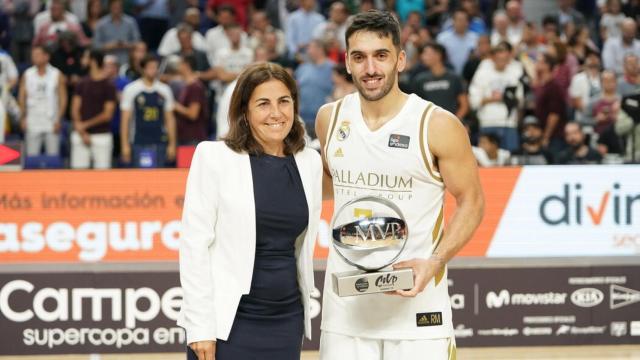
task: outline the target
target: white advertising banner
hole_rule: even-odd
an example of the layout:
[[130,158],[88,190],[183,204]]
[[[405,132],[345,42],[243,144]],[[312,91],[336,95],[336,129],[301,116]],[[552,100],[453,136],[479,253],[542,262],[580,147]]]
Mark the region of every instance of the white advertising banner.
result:
[[596,165],[594,166],[533,166],[523,167],[487,252],[488,257],[516,257],[640,255],[640,166],[612,166]]

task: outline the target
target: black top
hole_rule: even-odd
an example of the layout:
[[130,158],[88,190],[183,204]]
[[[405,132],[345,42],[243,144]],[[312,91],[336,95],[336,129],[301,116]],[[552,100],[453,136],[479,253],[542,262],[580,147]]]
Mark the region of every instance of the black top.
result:
[[579,156],[575,153],[573,149],[569,148],[558,155],[557,164],[598,164],[602,161],[602,156],[593,148],[589,147],[587,153],[583,156]]
[[308,222],[308,208],[302,182],[293,156],[279,157],[268,155],[251,156],[250,159],[254,189],[256,224],[256,253],[250,293],[242,297],[238,309],[237,316],[244,318],[261,319],[280,319],[303,314],[303,309],[297,279],[297,270],[295,254],[295,239],[306,229]]
[[436,75],[429,71],[421,72],[413,78],[411,85],[413,92],[424,99],[432,102],[450,112],[455,114],[458,109],[458,96],[464,93],[465,89],[461,77],[451,70],[447,70],[442,75]]

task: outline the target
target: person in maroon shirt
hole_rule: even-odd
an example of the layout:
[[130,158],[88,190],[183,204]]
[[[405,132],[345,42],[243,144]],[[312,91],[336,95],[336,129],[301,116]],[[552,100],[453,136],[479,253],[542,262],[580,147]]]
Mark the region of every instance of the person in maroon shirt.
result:
[[196,58],[192,55],[182,56],[177,70],[184,80],[185,85],[179,95],[174,109],[177,121],[178,145],[193,145],[199,142],[207,139],[208,129],[208,107],[206,89],[195,73],[196,63]]
[[211,10],[216,10],[220,6],[224,5],[228,5],[234,8],[236,15],[236,19],[238,24],[245,30],[247,29],[248,21],[248,17],[249,9],[251,6],[252,1],[248,0],[207,0],[207,8]]
[[543,144],[553,155],[563,150],[566,146],[564,138],[564,127],[567,121],[567,104],[564,90],[554,77],[554,70],[557,64],[556,59],[549,54],[540,54],[536,63],[537,78],[534,84],[535,104],[535,115],[541,122],[543,129]]
[[71,167],[76,169],[81,168],[89,168],[93,159],[93,168],[106,169],[111,167],[113,140],[110,124],[116,104],[116,90],[111,80],[107,78],[103,68],[104,54],[99,50],[91,50],[89,56],[89,75],[81,79],[75,88],[75,92],[72,98],[71,107],[71,117],[74,130],[71,135]]

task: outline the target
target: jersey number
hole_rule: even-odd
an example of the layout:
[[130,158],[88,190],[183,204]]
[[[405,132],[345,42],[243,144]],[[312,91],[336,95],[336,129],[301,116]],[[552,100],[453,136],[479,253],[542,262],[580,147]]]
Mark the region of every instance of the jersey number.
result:
[[144,107],[143,112],[143,120],[146,121],[157,121],[159,118],[159,109],[156,107]]

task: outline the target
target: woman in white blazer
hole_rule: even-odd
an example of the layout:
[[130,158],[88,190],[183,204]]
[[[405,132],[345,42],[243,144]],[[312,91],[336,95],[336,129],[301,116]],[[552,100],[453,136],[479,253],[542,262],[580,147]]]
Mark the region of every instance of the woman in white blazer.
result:
[[195,152],[188,177],[183,211],[180,250],[180,277],[184,295],[178,322],[186,331],[188,359],[217,360],[263,358],[284,360],[299,359],[303,334],[311,338],[310,294],[314,288],[312,255],[320,216],[322,167],[321,158],[316,151],[305,147],[303,125],[298,119],[298,93],[295,81],[282,67],[268,62],[251,66],[241,74],[232,97],[229,113],[230,130],[223,142],[200,142]]

